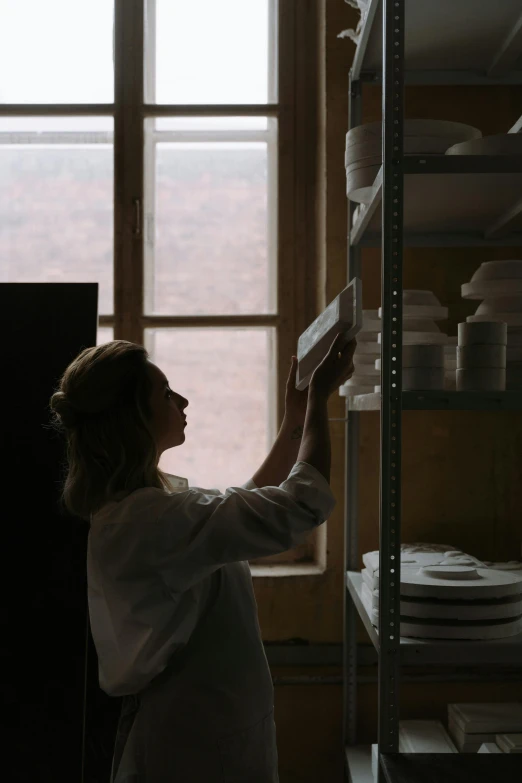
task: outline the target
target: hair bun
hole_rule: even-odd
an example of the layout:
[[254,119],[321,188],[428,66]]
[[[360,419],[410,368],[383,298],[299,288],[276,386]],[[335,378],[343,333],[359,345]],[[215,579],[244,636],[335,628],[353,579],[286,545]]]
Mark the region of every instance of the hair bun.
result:
[[51,407],[58,415],[66,428],[72,428],[78,424],[78,412],[67,397],[64,392],[56,392],[51,399]]

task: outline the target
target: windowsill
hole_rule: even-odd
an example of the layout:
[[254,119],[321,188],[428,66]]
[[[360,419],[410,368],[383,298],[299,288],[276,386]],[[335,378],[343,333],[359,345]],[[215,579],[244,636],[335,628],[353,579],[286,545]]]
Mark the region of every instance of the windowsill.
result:
[[251,565],[252,578],[281,577],[292,577],[318,575],[324,574],[326,568],[318,563],[303,564],[295,563],[297,564],[287,563],[289,564],[259,565]]
[[326,537],[327,521],[318,528],[316,528],[316,541],[315,560],[311,562],[299,562],[277,563],[271,564],[267,563],[262,565],[256,564],[250,565],[252,577],[257,578],[317,576],[323,575],[326,571],[327,564]]

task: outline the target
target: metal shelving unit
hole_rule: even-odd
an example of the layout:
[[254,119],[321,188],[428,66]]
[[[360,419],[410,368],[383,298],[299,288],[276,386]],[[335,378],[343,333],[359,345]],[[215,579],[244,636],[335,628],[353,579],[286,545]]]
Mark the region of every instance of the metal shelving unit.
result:
[[[381,380],[382,395],[372,394],[346,399],[346,465],[344,633],[344,735],[347,778],[355,783],[373,782],[370,748],[357,745],[356,697],[357,683],[356,620],[360,616],[378,655],[378,701],[379,783],[425,779],[429,767],[431,783],[484,779],[486,767],[467,754],[435,757],[398,752],[400,665],[455,665],[456,660],[476,666],[512,666],[522,662],[522,635],[497,642],[432,642],[400,638],[401,434],[402,410],[522,410],[522,393],[402,392],[401,382],[402,350],[402,254],[404,246],[522,246],[522,157],[442,156],[403,156],[404,86],[412,84],[439,85],[471,85],[522,84],[522,8],[519,0],[456,0],[370,0],[350,74],[349,95],[349,129],[362,123],[363,84],[382,83],[383,131],[383,164],[374,184],[372,202],[360,210],[354,224],[354,203],[349,204],[348,227],[349,245],[348,280],[360,275],[362,247],[382,245],[382,301],[383,315]],[[361,597],[358,544],[358,460],[360,415],[369,410],[380,410],[381,424],[380,463],[380,580],[379,629],[373,627]],[[509,782],[522,779],[522,763],[504,754],[495,756],[495,775]],[[522,118],[510,130],[521,132]]]

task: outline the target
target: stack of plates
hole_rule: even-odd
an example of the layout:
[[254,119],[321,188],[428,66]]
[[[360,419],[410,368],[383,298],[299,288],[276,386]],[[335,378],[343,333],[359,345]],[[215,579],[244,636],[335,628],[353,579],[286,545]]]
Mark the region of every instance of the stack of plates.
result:
[[468,316],[467,321],[471,323],[490,321],[504,322],[507,326],[506,379],[505,388],[509,390],[522,390],[522,260],[502,260],[483,263],[475,273],[470,282],[462,286],[462,298],[483,300],[473,316]]
[[[458,753],[456,748],[441,722],[436,720],[404,720],[399,722],[399,753]],[[372,770],[375,783],[378,779],[378,744],[373,744],[372,749]]]
[[447,149],[446,154],[451,155],[518,155],[522,154],[522,138],[521,134],[515,133],[506,133],[474,139],[458,143]]
[[[498,743],[498,735],[509,733],[522,732],[522,703],[514,702],[512,703],[464,703],[448,705],[448,727],[450,735],[461,752],[477,752],[483,743]],[[517,747],[516,739],[505,740],[503,736],[502,742],[505,747]]]
[[[403,290],[403,345],[430,344],[447,344],[447,335],[440,330],[435,321],[447,319],[448,315],[448,309],[442,306],[433,292],[424,290]],[[379,308],[378,315],[382,318],[382,308]],[[378,340],[381,343],[381,335],[379,331]]]
[[380,356],[380,346],[377,341],[377,335],[381,327],[381,323],[379,319],[377,310],[363,310],[363,323],[361,331],[357,334],[357,346],[354,357],[354,372],[352,376],[339,390],[340,396],[353,396],[359,394],[373,393],[375,384],[380,378],[380,372],[375,367],[376,357]]
[[[447,340],[447,335],[441,332],[435,321],[447,319],[448,309],[442,306],[433,292],[425,290],[403,290],[403,325],[402,388],[413,390],[444,389],[444,346]],[[378,316],[382,318],[382,308],[379,308]],[[376,362],[376,368],[380,369],[380,363]],[[382,338],[379,332],[378,339],[380,343]]]
[[[382,163],[382,122],[375,122],[355,127],[346,134],[345,164],[347,181],[347,195],[350,200],[361,203],[370,203],[374,192],[374,181]],[[480,138],[482,133],[477,129],[464,124],[437,120],[413,120],[404,121],[404,155],[440,155],[457,143]]]
[[456,390],[456,376],[457,364],[456,351],[458,340],[458,336],[448,336],[447,343],[444,347],[444,388],[447,390]]
[[458,334],[456,383],[458,391],[504,391],[506,384],[506,354],[507,332],[505,323],[492,321],[466,322],[458,324]]
[[[403,346],[402,357],[402,387],[406,390],[436,390],[444,388],[444,346],[440,344],[415,344]],[[375,366],[380,372],[381,366],[381,358],[375,361]]]
[[516,733],[505,733],[496,735],[496,743],[503,753],[522,753],[522,733],[518,732]]
[[[478,559],[459,551],[451,550],[444,552],[421,551],[413,553],[401,550],[401,600],[400,635],[421,638],[472,639],[492,639],[512,636],[522,631],[522,570],[502,568],[501,563],[489,568]],[[364,554],[363,584],[361,597],[372,623],[377,627],[379,618],[379,552]]]

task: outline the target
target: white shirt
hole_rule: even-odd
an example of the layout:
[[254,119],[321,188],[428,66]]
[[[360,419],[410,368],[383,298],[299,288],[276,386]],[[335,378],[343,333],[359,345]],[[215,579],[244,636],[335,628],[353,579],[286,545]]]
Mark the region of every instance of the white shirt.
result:
[[[208,604],[212,574],[229,563],[242,563],[249,574],[247,560],[283,552],[300,544],[313,529],[329,517],[336,503],[328,482],[316,469],[307,463],[297,462],[281,486],[257,488],[252,479],[241,487],[231,487],[224,492],[188,487],[188,482],[180,477],[169,476],[172,492],[156,488],[143,488],[135,491],[122,500],[108,503],[92,517],[88,540],[87,563],[88,600],[91,629],[98,656],[100,686],[108,695],[117,696],[140,693],[166,667],[173,654],[185,647]],[[234,601],[242,600],[235,589]],[[251,602],[245,612],[252,612]]]

